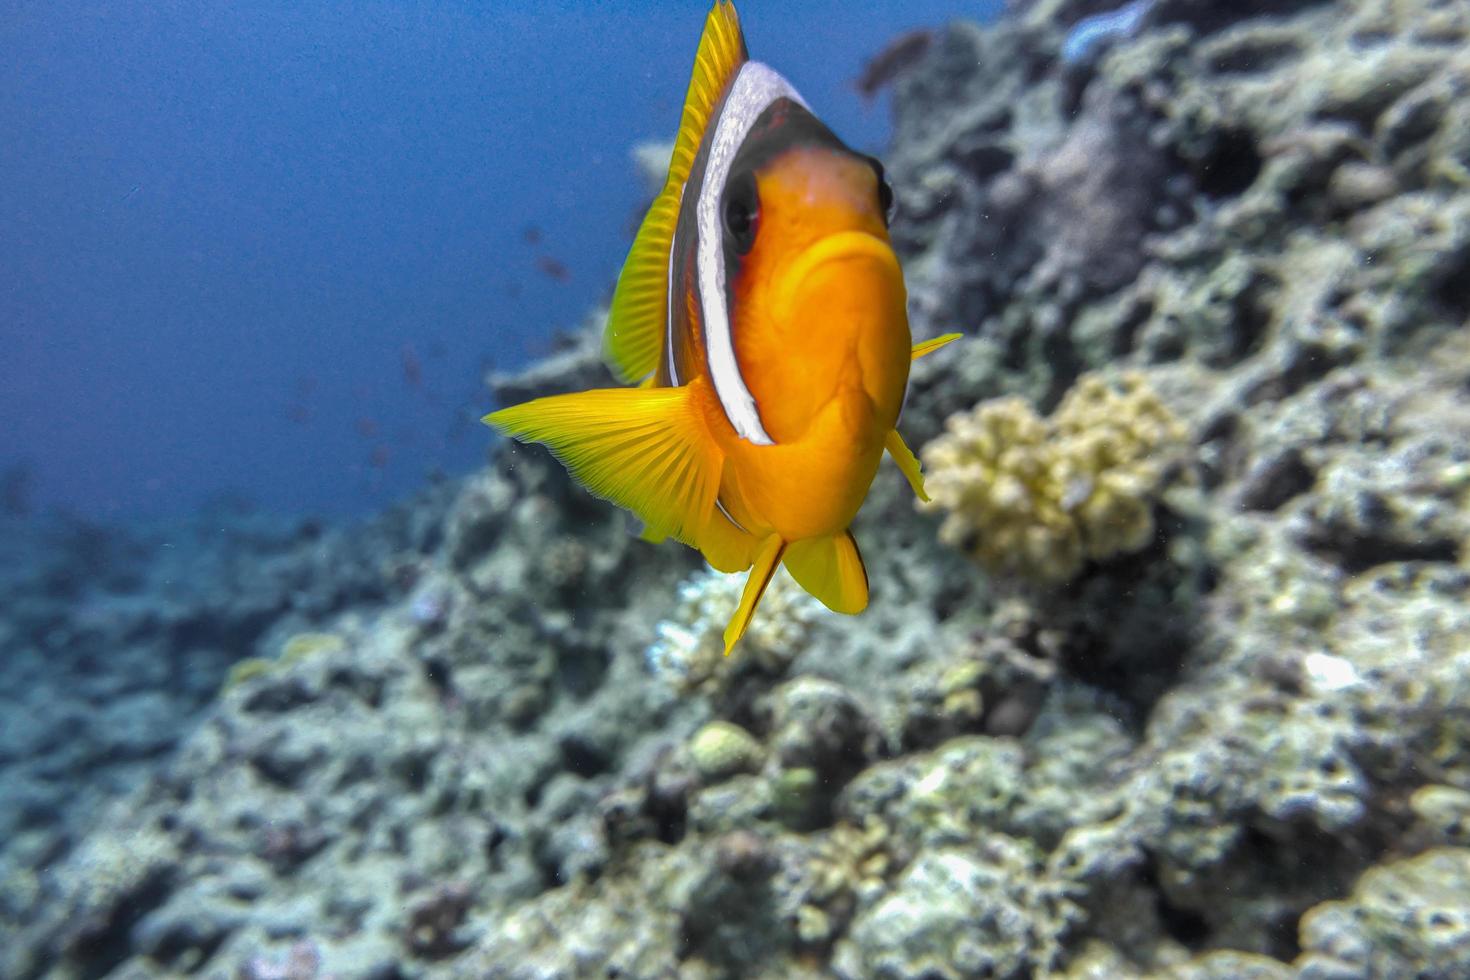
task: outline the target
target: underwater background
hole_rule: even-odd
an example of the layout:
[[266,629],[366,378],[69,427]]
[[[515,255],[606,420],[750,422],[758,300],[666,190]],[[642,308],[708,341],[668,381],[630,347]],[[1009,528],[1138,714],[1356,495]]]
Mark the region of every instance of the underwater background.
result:
[[599,339],[612,282],[668,152],[703,4],[487,6],[23,5],[0,22],[0,704],[0,976],[8,978],[819,977],[1459,978],[1470,973],[1470,7],[1460,0],[1039,0],[1007,4],[779,4],[740,4],[752,55],[785,73],[840,136],[885,160],[915,339],[965,334],[914,366],[902,425],[935,499],[919,508],[896,468],[883,467],[858,521],[873,597],[862,616],[836,616],[781,576],[735,655],[722,657],[721,633],[742,587],[678,545],[643,543],[628,517],[576,487],[544,450],[506,445],[477,422],[493,406],[610,383]]

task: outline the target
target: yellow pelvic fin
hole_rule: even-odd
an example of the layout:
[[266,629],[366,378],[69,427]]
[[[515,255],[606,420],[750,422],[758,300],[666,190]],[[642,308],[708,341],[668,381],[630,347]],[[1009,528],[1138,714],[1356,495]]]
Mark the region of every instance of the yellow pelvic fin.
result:
[[710,437],[691,386],[655,388],[598,389],[543,398],[488,414],[483,421],[517,440],[545,444],[587,490],[633,512],[647,525],[642,535],[650,541],[670,536],[696,546],[712,513],[724,460]]
[[746,570],[753,564],[760,541],[753,535],[739,527],[717,509],[710,517],[704,533],[697,545],[709,564],[721,572],[734,573]]
[[908,481],[911,487],[920,500],[926,502],[930,501],[924,486],[920,462],[907,446],[898,431],[894,429],[889,432],[885,439],[885,447]]
[[787,548],[784,558],[785,565],[795,580],[808,592],[833,611],[846,614],[860,613],[868,605],[869,587],[864,563],[851,532],[845,531],[838,535],[805,539],[793,543]]
[[729,654],[743,635],[752,619],[758,603],[780,563],[786,545],[778,535],[770,535],[762,541],[745,585],[739,605],[724,632],[725,655]]
[[911,351],[911,361],[916,360],[939,349],[962,336],[962,333],[948,333],[914,345]]
[[658,369],[667,320],[669,257],[683,190],[712,114],[730,80],[748,57],[737,14],[732,4],[718,1],[709,12],[695,59],[665,186],[645,217],[618,279],[604,335],[604,356],[620,380],[630,384]]

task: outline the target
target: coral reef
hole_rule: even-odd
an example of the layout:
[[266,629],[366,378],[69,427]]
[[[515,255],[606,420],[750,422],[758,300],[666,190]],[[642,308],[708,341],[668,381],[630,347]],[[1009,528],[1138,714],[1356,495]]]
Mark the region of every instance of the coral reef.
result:
[[1058,583],[1073,577],[1087,560],[1101,560],[1142,549],[1154,535],[1153,506],[1178,458],[1185,430],[1136,374],[1125,375],[1116,387],[1093,374],[1080,378],[1048,420],[1039,419],[1026,403],[1015,396],[987,402],[945,421],[946,432],[922,450],[931,502],[924,506],[949,512],[939,532],[942,540],[967,552],[995,575],[1012,575],[1040,583]]
[[[0,973],[7,977],[693,977],[1459,978],[1470,971],[1470,644],[1470,143],[1470,7],[1450,0],[1276,4],[1165,0],[1074,62],[1058,58],[1075,27],[1122,5],[1101,0],[1034,0],[992,25],[951,24],[892,82],[897,132],[889,161],[917,337],[962,328],[968,336],[915,364],[903,431],[927,453],[939,513],[917,512],[902,476],[885,467],[858,522],[873,598],[862,617],[835,617],[777,583],[737,657],[713,644],[739,588],[682,548],[649,546],[535,448],[499,446],[486,467],[362,528],[276,527],[238,512],[197,527],[117,532],[9,517],[0,541]],[[491,379],[504,402],[605,383],[593,316],[564,349],[522,373]],[[991,575],[939,541],[972,533]],[[1047,589],[1010,589],[1008,574],[1046,580]],[[1192,479],[1170,482],[1175,457]]]
[[734,664],[725,657],[721,623],[728,622],[739,602],[743,585],[740,579],[707,568],[691,577],[677,589],[678,603],[672,615],[660,621],[654,629],[655,639],[645,653],[651,670],[679,692],[702,690],[708,693],[728,686],[747,670],[756,669],[768,675],[780,675],[802,648],[812,623],[825,613],[819,602],[799,587],[782,566],[775,575],[762,601],[762,615],[754,620],[742,640],[742,657]]

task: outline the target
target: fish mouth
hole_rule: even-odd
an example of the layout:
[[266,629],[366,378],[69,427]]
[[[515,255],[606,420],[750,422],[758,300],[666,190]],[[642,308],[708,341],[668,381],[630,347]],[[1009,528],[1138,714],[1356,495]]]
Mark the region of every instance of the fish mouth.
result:
[[800,314],[812,312],[812,301],[822,294],[838,294],[850,291],[854,298],[865,294],[872,298],[875,293],[891,293],[895,286],[902,293],[902,274],[897,257],[887,241],[864,231],[845,231],[826,236],[808,247],[797,256],[780,276],[775,293],[774,313],[783,323],[793,323]]

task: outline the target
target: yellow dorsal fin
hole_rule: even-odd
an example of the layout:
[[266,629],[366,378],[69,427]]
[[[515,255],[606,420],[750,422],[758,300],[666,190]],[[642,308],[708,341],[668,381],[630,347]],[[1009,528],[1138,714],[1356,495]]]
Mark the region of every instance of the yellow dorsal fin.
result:
[[717,2],[709,13],[696,56],[665,186],[646,214],[620,275],[608,318],[604,340],[604,356],[621,381],[632,383],[657,370],[667,319],[669,256],[683,190],[715,106],[741,64],[748,58],[736,11],[729,2]]
[[925,491],[920,462],[907,446],[898,431],[895,429],[890,431],[885,439],[885,447],[910,484],[912,489],[921,501],[929,502],[930,498]]
[[804,589],[833,611],[846,614],[857,614],[868,605],[868,581],[863,561],[850,530],[837,535],[800,540],[789,545],[784,556],[785,565],[792,576]]
[[916,360],[939,349],[963,335],[959,333],[947,333],[920,343],[913,346],[911,352],[911,361]]
[[764,539],[761,543],[745,585],[740,602],[724,632],[725,655],[728,655],[743,635],[752,619],[757,606],[780,562],[786,545],[779,536],[773,534]]
[[644,536],[655,541],[669,535],[696,547],[712,512],[724,461],[708,432],[697,402],[699,380],[683,387],[598,389],[543,398],[488,414],[483,421],[518,441],[543,443],[587,490],[631,511],[646,524]]

